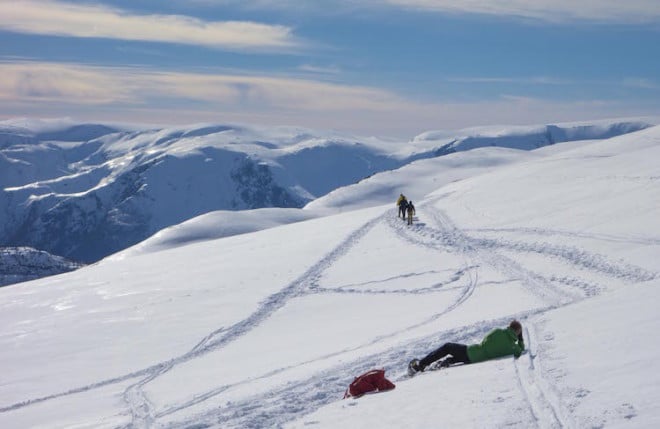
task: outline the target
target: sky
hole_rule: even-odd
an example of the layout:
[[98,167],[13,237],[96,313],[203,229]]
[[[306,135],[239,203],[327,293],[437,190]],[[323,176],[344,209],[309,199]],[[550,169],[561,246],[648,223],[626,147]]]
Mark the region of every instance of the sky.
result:
[[596,1],[541,0],[492,2],[485,0],[384,0],[254,1],[220,0],[126,1],[0,0],[0,119],[70,117],[78,120],[151,123],[167,125],[202,122],[300,126],[361,134],[410,138],[423,131],[495,124],[515,125],[660,115],[660,3],[654,0]]
[[[655,340],[660,326],[657,305],[660,295],[660,186],[660,125],[609,139],[560,143],[531,151],[488,147],[407,164],[406,194],[415,199],[416,215],[412,226],[398,218],[390,183],[405,172],[385,171],[343,190],[363,200],[363,208],[352,210],[331,197],[316,202],[329,211],[308,217],[295,214],[309,209],[259,210],[236,222],[236,213],[222,212],[206,215],[164,231],[160,237],[73,272],[0,288],[0,428],[162,429],[309,428],[405,428],[654,428],[660,425],[660,344]],[[406,376],[407,361],[424,356],[445,342],[478,343],[492,328],[505,326],[514,318],[522,322],[526,354]],[[395,390],[343,400],[344,391],[358,374],[383,367]],[[232,223],[243,232],[226,231]]]

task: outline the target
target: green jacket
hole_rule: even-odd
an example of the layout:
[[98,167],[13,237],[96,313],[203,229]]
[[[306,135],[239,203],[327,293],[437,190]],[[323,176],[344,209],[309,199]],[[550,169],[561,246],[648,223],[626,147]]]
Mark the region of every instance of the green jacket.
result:
[[518,339],[514,331],[508,328],[504,329],[497,328],[490,332],[483,340],[480,344],[469,345],[467,348],[467,354],[471,363],[479,362],[504,356],[513,355],[518,358],[524,349],[524,343]]

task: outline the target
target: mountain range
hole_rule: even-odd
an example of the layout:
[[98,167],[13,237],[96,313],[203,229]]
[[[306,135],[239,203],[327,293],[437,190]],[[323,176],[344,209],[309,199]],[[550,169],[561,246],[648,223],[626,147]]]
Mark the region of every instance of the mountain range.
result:
[[[568,141],[526,150],[488,145],[435,157],[419,158],[397,169],[377,173],[312,200],[303,207],[212,211],[164,228],[135,245],[78,269],[0,288],[0,428],[106,429],[383,428],[652,428],[660,425],[660,346],[654,341],[660,328],[657,305],[660,299],[660,126],[653,126],[609,138]],[[514,318],[522,324],[525,349],[520,357],[506,356],[408,376],[408,361],[424,357],[446,343],[477,344],[495,328],[505,328]],[[395,390],[342,400],[353,378],[371,369],[384,369]],[[453,140],[435,134],[405,143],[407,155],[430,153]],[[411,226],[398,217],[395,201],[400,192],[415,202],[416,212]],[[516,126],[491,131],[490,137],[530,134]],[[488,137],[483,130],[465,133],[474,136]]]
[[[652,124],[641,120],[619,120],[537,126],[471,128],[455,132],[435,131],[425,132],[407,141],[346,135],[292,127],[261,128],[256,126],[203,124],[180,127],[142,127],[107,124],[79,123],[68,120],[43,120],[17,119],[0,123],[0,243],[6,254],[16,247],[31,248],[54,255],[52,272],[66,271],[71,267],[92,263],[136,244],[166,228],[208,213],[231,211],[229,225],[240,224],[245,211],[266,208],[314,208],[332,201],[343,210],[363,206],[360,191],[350,190],[351,199],[343,198],[347,187],[368,190],[381,180],[377,175],[382,172],[396,172],[388,176],[391,199],[403,188],[407,175],[429,175],[420,171],[424,160],[485,147],[493,147],[528,150],[570,141],[605,139],[643,129]],[[5,279],[20,279],[20,273],[3,263]],[[426,188],[414,190],[420,196],[433,185],[431,181]],[[474,156],[475,168],[484,160]],[[378,194],[389,195],[380,188]],[[469,156],[459,162],[470,162]]]

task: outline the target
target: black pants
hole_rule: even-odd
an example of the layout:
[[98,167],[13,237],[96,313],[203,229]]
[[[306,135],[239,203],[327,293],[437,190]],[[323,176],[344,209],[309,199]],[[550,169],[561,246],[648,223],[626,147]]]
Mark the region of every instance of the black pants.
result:
[[436,361],[450,355],[447,359],[450,364],[459,363],[470,363],[467,353],[467,346],[463,344],[451,343],[447,343],[430,353],[419,362],[424,368]]

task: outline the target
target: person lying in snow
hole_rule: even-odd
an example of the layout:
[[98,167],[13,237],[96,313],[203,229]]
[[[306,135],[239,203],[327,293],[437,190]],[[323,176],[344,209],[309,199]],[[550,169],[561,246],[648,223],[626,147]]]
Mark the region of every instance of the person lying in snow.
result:
[[422,372],[427,367],[431,364],[444,358],[439,365],[443,369],[455,363],[475,363],[509,355],[513,355],[517,358],[525,351],[522,333],[522,325],[517,320],[513,320],[506,329],[497,328],[488,333],[480,344],[467,345],[454,343],[446,343],[420,360],[414,359],[409,363],[408,372],[411,376],[418,372]]

